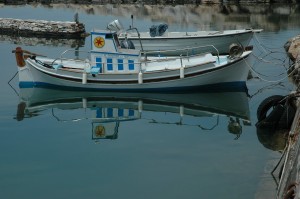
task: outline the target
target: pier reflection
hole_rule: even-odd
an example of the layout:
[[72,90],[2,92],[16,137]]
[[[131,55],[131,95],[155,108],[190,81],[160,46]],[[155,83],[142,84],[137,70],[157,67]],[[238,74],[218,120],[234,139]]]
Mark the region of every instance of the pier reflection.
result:
[[[221,91],[205,92],[183,93],[143,93],[99,92],[81,92],[57,90],[41,88],[22,88],[20,91],[20,102],[17,109],[16,119],[19,121],[42,115],[48,110],[57,121],[64,122],[74,122],[82,120],[90,120],[92,128],[92,139],[96,141],[100,139],[117,139],[120,125],[135,120],[145,120],[150,123],[168,125],[186,125],[195,126],[208,131],[214,129],[218,124],[220,116],[225,118],[228,122],[227,128],[228,132],[234,135],[234,139],[238,139],[242,133],[242,125],[250,125],[250,116],[248,98],[246,91]],[[208,126],[202,125],[209,118],[213,118],[214,122]]]
[[29,46],[38,46],[38,45],[42,46],[46,46],[63,47],[74,48],[83,47],[85,44],[85,38],[73,39],[66,39],[60,38],[62,39],[57,38],[29,37],[22,37],[15,35],[1,35],[0,33],[0,42],[3,41],[5,41],[13,44]]

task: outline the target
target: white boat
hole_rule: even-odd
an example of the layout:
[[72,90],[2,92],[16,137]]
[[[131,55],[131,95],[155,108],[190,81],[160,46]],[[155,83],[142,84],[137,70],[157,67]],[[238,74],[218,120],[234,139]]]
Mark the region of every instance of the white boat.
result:
[[163,91],[188,90],[210,86],[219,87],[245,86],[245,82],[249,71],[247,60],[252,51],[246,51],[238,45],[233,46],[234,53],[230,55],[218,55],[214,56],[210,53],[206,53],[194,55],[185,55],[174,57],[151,57],[135,49],[127,49],[121,48],[116,32],[104,30],[93,30],[91,33],[91,39],[92,47],[89,53],[89,59],[68,59],[63,57],[71,50],[67,50],[58,58],[51,58],[35,55],[18,47],[13,52],[15,53],[18,67],[20,87],[36,86],[37,87],[48,87],[65,89],[115,91],[137,91],[141,92],[156,91],[165,92]]
[[[20,99],[16,119],[19,121],[44,114],[49,109],[54,118],[61,122],[76,122],[82,120],[90,120],[92,124],[93,139],[116,139],[119,125],[123,122],[146,119],[153,123],[181,125],[193,125],[207,131],[211,129],[216,125],[205,125],[205,121],[210,118],[215,119],[217,125],[219,116],[228,119],[228,128],[229,132],[238,135],[242,132],[239,125],[246,124],[250,124],[250,115],[248,99],[246,90],[220,90],[212,92],[166,93],[155,93],[101,92],[87,92],[69,91],[41,88],[21,88],[19,93]],[[150,111],[153,118],[149,118]]]
[[[116,20],[108,24],[107,28],[113,30],[118,31],[120,40],[127,40],[133,43],[134,48],[139,49],[148,53],[149,54],[151,50],[154,54],[172,55],[178,55],[187,53],[194,54],[203,52],[212,51],[212,53],[216,53],[211,47],[212,45],[217,49],[220,54],[227,54],[229,50],[229,46],[233,43],[236,43],[242,46],[248,46],[252,38],[254,33],[261,32],[263,29],[240,29],[234,30],[212,31],[179,32],[169,32],[166,27],[166,24],[162,24],[155,27],[154,30],[150,30],[149,32],[139,32],[134,28],[125,31],[119,21]],[[190,48],[192,49],[188,51],[184,50],[186,48]],[[180,51],[178,50],[174,51],[174,49],[184,49]],[[204,48],[198,48],[200,46]],[[198,49],[193,49],[195,47]]]

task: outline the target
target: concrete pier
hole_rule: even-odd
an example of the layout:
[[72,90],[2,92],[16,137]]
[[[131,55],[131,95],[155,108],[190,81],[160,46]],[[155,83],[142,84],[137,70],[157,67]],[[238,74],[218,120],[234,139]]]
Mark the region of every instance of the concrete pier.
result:
[[293,123],[288,135],[288,138],[284,154],[284,160],[282,164],[282,169],[280,177],[280,181],[278,185],[277,199],[289,199],[291,198],[296,199],[300,199],[300,141],[299,137],[300,129],[300,92],[299,88],[300,84],[299,82],[300,68],[299,66],[300,62],[300,48],[298,47],[300,44],[300,35],[288,40],[284,46],[288,55],[293,62],[293,66],[289,70],[290,76],[291,78],[297,86],[297,90],[290,94],[297,97],[296,105],[297,109]]
[[277,198],[280,199],[288,199],[292,198],[295,199],[299,199],[300,197],[300,157],[299,153],[300,153],[299,149],[300,143],[299,135],[300,131],[300,101],[298,97],[298,107],[294,120],[292,127],[289,133],[289,136],[283,166],[282,172],[279,185],[278,188]]
[[8,35],[36,37],[57,38],[63,39],[70,38],[81,38],[85,37],[86,31],[85,33],[85,28],[84,24],[77,22],[73,22],[69,21],[65,22],[61,21],[56,21],[34,20],[26,20],[7,18],[0,18],[0,34],[4,35]]

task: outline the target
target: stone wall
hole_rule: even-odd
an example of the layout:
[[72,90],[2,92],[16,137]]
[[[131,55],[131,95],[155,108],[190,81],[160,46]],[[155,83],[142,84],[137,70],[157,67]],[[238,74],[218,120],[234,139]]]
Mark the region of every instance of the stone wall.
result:
[[0,41],[11,43],[17,45],[36,46],[51,46],[69,48],[74,48],[83,47],[85,44],[85,38],[77,39],[72,39],[48,38],[43,37],[39,38],[35,37],[24,37],[5,35],[1,35],[0,33]]
[[0,18],[0,34],[5,35],[12,35],[36,37],[40,37],[61,38],[81,38],[85,36],[85,28],[84,24],[77,22],[68,22],[56,21],[34,20],[26,20],[6,18]]
[[[288,56],[289,56],[290,60],[292,60],[294,64],[290,67],[288,72],[291,73],[291,77],[294,82],[296,85],[300,85],[300,35],[298,35],[288,40],[284,46]],[[299,89],[299,86],[298,87]]]
[[8,4],[13,5],[18,5],[34,3],[51,4],[60,3],[71,4],[69,3],[76,4],[140,4],[153,5],[157,4],[170,5],[174,4],[178,5],[187,4],[206,4],[227,3],[300,3],[300,0],[0,0],[0,3]]

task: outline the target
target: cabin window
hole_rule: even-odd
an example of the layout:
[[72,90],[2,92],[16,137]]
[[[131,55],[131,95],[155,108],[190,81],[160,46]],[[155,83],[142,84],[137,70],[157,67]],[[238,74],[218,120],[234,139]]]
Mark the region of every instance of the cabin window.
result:
[[95,66],[94,63],[90,70],[91,75],[92,74],[95,74],[102,73],[102,58],[100,57],[96,57],[95,60]]
[[130,109],[128,112],[129,117],[130,116],[134,116],[134,110]]
[[103,117],[102,114],[102,108],[97,108],[96,113],[96,118],[102,118]]
[[128,60],[128,69],[130,70],[134,70],[134,60]]
[[107,108],[107,117],[109,118],[113,118],[113,108]]
[[113,69],[112,58],[107,58],[107,69],[108,71],[112,71]]
[[107,39],[112,39],[113,38],[113,34],[106,34],[105,37]]
[[100,72],[101,72],[102,64],[102,58],[98,57],[96,59],[96,67],[99,68],[100,68]]
[[118,109],[118,117],[120,117],[124,116],[124,110],[122,109]]
[[[96,57],[96,64],[100,64],[102,63],[102,58],[98,57]],[[97,66],[98,66],[99,65],[97,65]]]
[[123,59],[118,59],[118,70],[124,70],[124,68]]

